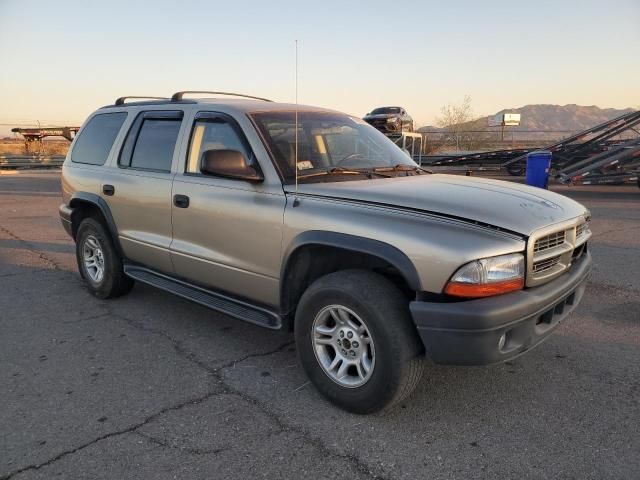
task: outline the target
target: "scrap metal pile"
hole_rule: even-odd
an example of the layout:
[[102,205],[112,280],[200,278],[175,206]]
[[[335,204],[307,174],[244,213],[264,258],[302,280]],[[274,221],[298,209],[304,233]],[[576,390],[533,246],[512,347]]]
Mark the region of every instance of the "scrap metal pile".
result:
[[[640,183],[640,111],[634,111],[593,127],[541,149],[553,152],[552,163],[552,175],[561,183],[586,184],[605,184]],[[421,157],[423,165],[450,167],[456,166],[482,170],[493,168],[506,170],[510,175],[522,175],[525,170],[527,153],[536,149],[532,148],[483,152],[462,155]]]

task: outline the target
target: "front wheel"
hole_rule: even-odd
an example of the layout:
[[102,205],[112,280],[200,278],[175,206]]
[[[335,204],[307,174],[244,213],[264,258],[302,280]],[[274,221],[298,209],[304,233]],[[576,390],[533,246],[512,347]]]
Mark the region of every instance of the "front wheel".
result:
[[423,369],[423,348],[409,314],[407,298],[389,281],[380,275],[367,271],[350,270],[333,273],[319,279],[310,286],[300,300],[295,319],[295,337],[300,360],[311,381],[324,396],[342,408],[351,412],[365,414],[389,409],[406,399],[415,388],[421,377]]

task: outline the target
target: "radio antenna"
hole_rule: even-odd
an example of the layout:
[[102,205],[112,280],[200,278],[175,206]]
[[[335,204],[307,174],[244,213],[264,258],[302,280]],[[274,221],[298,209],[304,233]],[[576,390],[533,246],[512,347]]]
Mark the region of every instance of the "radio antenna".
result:
[[295,83],[294,81],[295,89],[295,123],[294,127],[295,137],[294,163],[295,179],[295,197],[293,206],[297,206],[298,202],[298,41],[296,38],[295,43]]

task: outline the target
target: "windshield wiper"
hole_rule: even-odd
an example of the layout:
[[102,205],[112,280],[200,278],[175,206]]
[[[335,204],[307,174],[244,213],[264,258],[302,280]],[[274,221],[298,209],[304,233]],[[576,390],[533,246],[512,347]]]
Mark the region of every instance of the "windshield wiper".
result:
[[372,170],[378,172],[416,172],[427,173],[431,174],[434,173],[430,170],[425,169],[417,165],[401,164],[395,164],[397,165],[386,167],[377,167]]
[[378,171],[375,169],[350,169],[343,167],[332,167],[325,170],[304,174],[298,174],[298,179],[310,178],[312,177],[328,175],[365,175],[370,178],[374,175],[387,178],[391,176]]

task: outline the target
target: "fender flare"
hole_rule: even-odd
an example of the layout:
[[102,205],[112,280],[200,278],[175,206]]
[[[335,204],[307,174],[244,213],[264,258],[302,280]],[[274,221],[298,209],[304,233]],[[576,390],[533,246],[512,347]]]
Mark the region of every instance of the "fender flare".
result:
[[[101,197],[99,195],[87,192],[75,192],[72,196],[69,202],[69,207],[75,210],[78,206],[78,204],[84,204],[88,203],[98,208],[102,214],[105,220],[107,228],[112,239],[114,245],[120,255],[123,253],[119,240],[117,228],[109,206],[105,200]],[[75,232],[77,225],[73,226]]]
[[359,253],[367,254],[382,259],[397,269],[404,278],[408,286],[415,291],[421,291],[421,282],[417,271],[413,263],[406,254],[396,247],[387,243],[369,238],[336,232],[312,230],[301,233],[293,239],[287,248],[283,256],[281,271],[280,295],[281,305],[285,298],[285,280],[292,256],[300,248],[309,245],[317,245],[334,247]]

